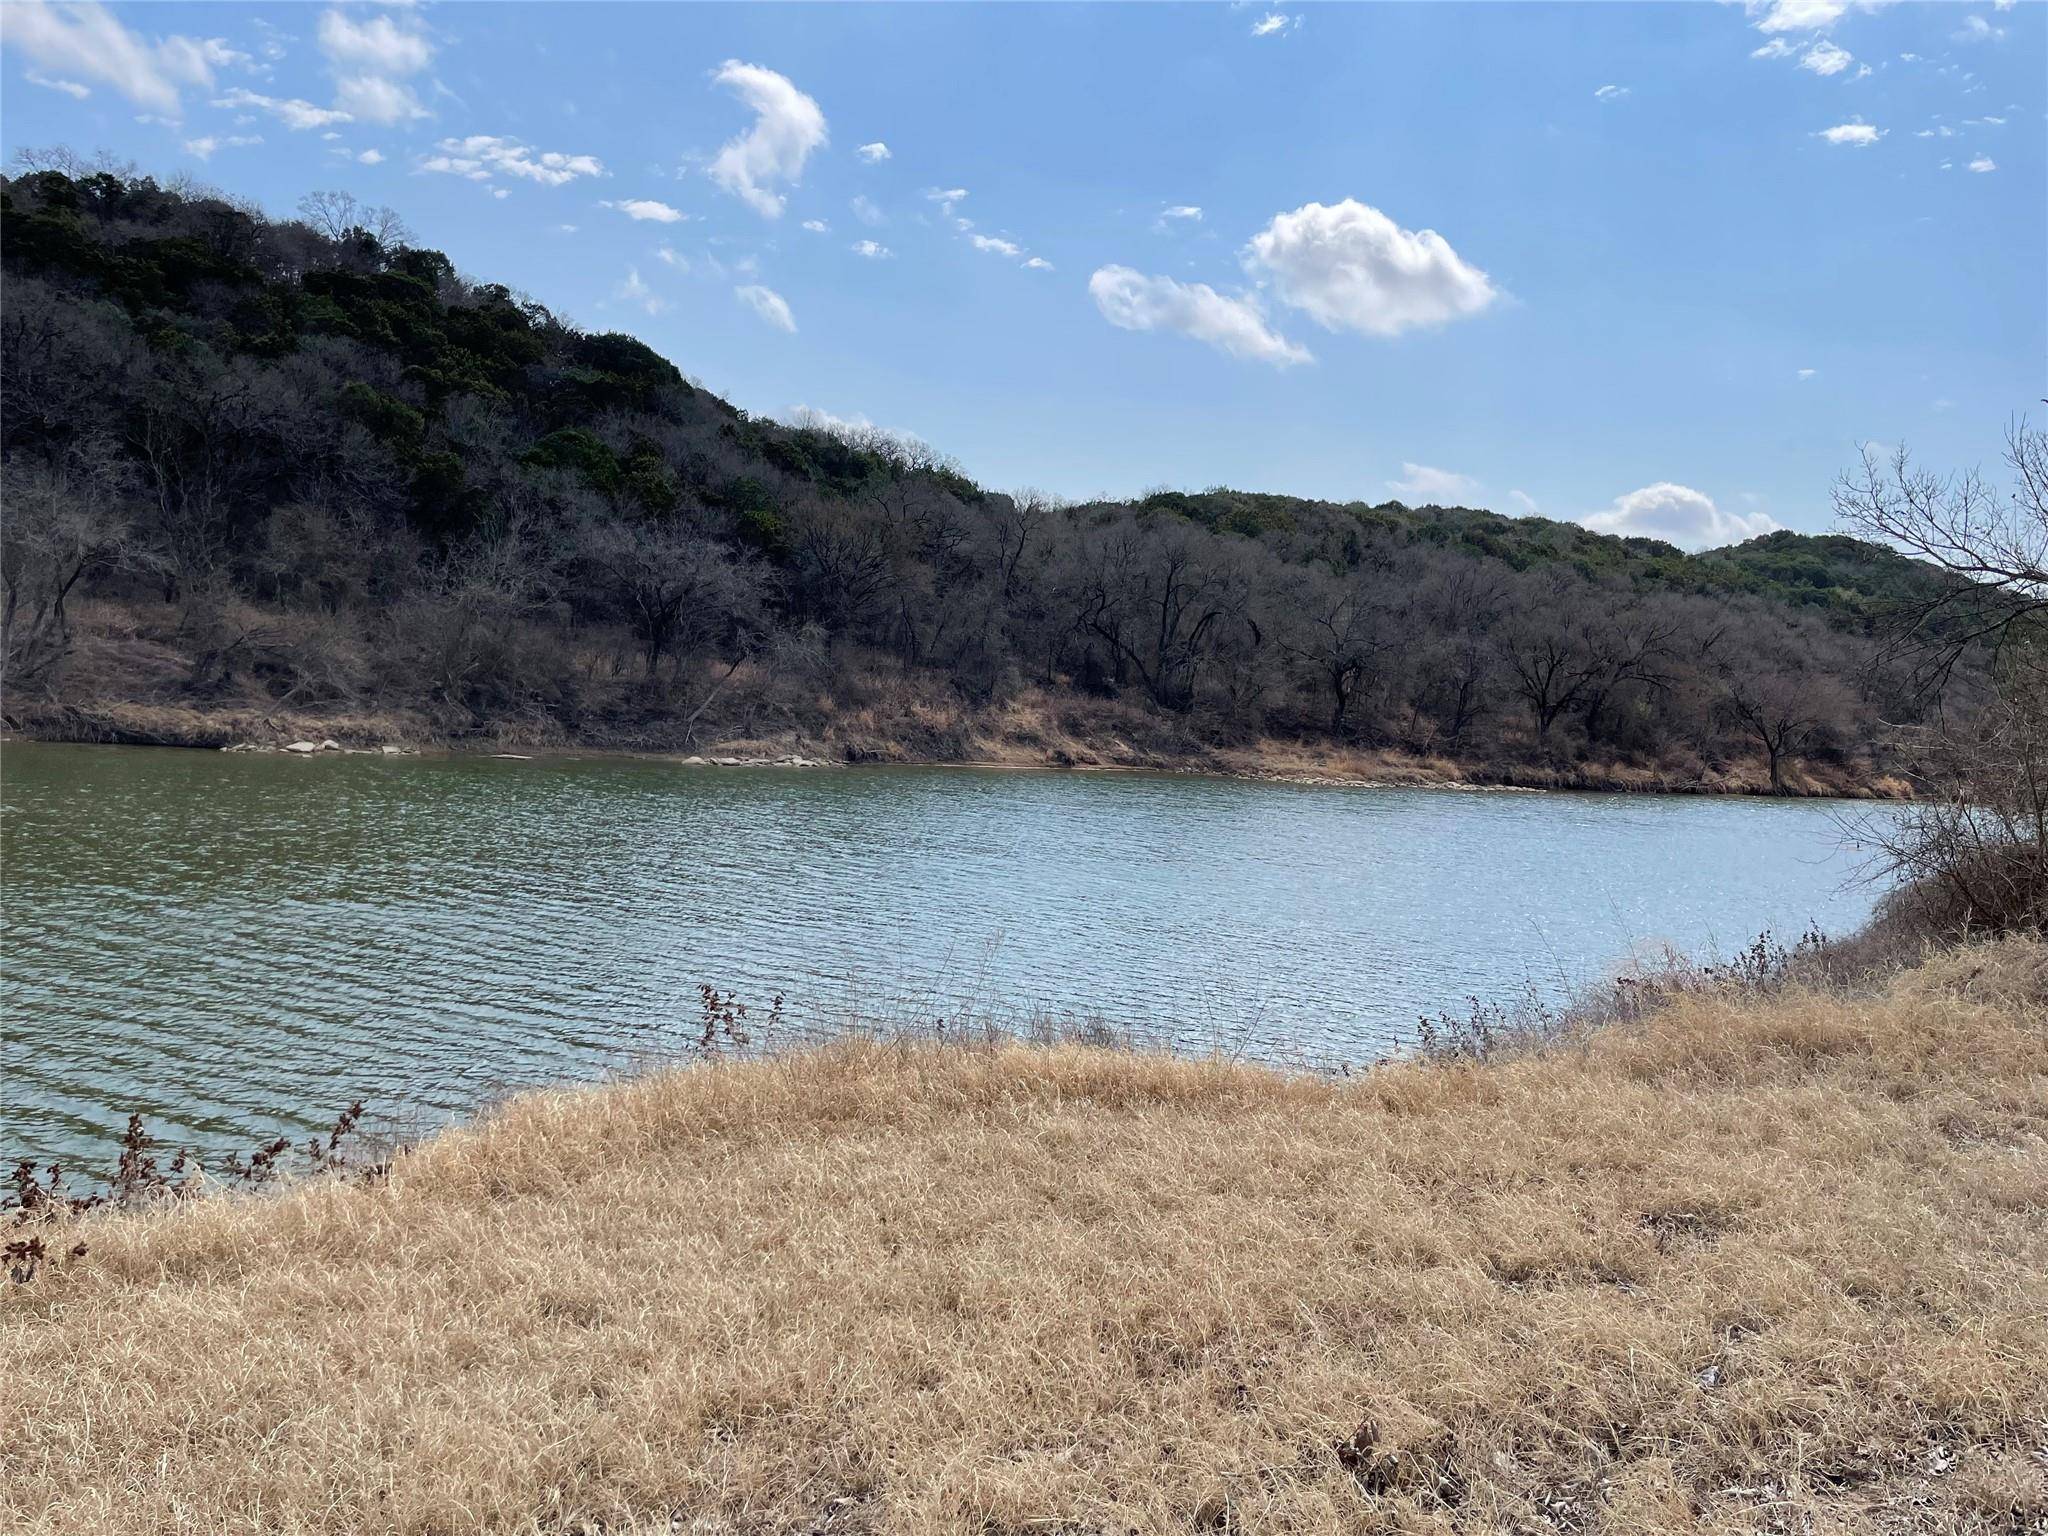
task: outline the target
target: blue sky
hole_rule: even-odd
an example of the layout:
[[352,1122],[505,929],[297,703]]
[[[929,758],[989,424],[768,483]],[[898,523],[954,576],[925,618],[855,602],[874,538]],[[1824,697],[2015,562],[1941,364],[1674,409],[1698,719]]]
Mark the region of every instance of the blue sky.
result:
[[1757,4],[1379,5],[77,5],[8,0],[0,147],[104,148],[163,177],[181,171],[285,214],[307,190],[337,188],[391,207],[468,274],[512,284],[587,327],[629,329],[745,410],[787,418],[803,408],[921,436],[987,484],[1081,496],[1217,484],[1345,499],[1457,500],[1710,544],[1769,527],[1827,528],[1827,487],[1863,443],[1907,443],[1930,464],[1991,464],[2007,417],[2048,394],[2047,6],[1772,0]]

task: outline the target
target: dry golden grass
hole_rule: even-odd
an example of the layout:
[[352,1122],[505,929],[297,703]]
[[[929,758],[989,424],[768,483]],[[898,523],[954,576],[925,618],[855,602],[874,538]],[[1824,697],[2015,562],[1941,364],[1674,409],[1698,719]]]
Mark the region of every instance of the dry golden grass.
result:
[[849,1046],[765,1063],[703,1066],[614,1087],[532,1096],[408,1155],[382,1187],[327,1184],[91,1220],[89,1256],[0,1296],[0,1528],[8,1532],[1121,1531],[2039,1531],[2048,1501],[2048,950],[2013,941],[1936,961],[1877,998],[1694,999],[1580,1045],[1485,1065],[1407,1065],[1339,1084],[1097,1050]]

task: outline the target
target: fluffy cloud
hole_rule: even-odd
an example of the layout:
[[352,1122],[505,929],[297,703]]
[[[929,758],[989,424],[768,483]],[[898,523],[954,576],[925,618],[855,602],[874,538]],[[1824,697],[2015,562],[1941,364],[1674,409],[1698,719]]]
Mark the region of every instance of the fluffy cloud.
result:
[[1251,241],[1243,256],[1248,271],[1272,281],[1282,302],[1303,311],[1325,328],[1385,337],[1478,314],[1500,298],[1487,274],[1463,260],[1437,232],[1405,230],[1376,208],[1349,199],[1329,207],[1316,202],[1277,216]]
[[679,210],[658,200],[644,199],[627,199],[616,201],[602,201],[599,205],[622,213],[633,220],[643,222],[673,223],[682,221],[686,216]]
[[1278,12],[1270,12],[1254,22],[1250,30],[1253,37],[1271,36],[1298,28],[1301,23],[1300,15],[1292,16]]
[[1779,524],[1761,511],[1747,516],[1723,511],[1703,492],[1670,482],[1660,482],[1617,497],[1610,508],[1579,519],[1586,527],[1601,533],[1652,538],[1690,549],[1702,549],[1739,542],[1775,530]]
[[766,323],[785,332],[794,333],[797,328],[789,305],[778,293],[762,285],[751,284],[734,288],[735,296]]
[[1967,167],[1969,171],[1982,174],[1992,172],[1997,169],[1995,161],[1987,155],[1980,155],[1970,161]]
[[437,146],[441,153],[420,162],[420,171],[459,175],[479,182],[499,174],[530,180],[545,186],[561,186],[581,176],[599,177],[606,174],[601,162],[589,155],[568,155],[555,152],[537,153],[518,140],[488,135],[474,135],[459,139],[443,139]]
[[1612,84],[1605,84],[1595,90],[1594,94],[1597,99],[1603,101],[1611,101],[1623,98],[1631,94],[1631,87]]
[[1023,254],[1022,248],[1015,243],[1006,239],[978,234],[968,236],[973,246],[978,250],[1011,258],[1017,258]]
[[403,24],[387,14],[378,14],[359,21],[337,8],[323,12],[318,27],[318,42],[336,77],[336,106],[358,118],[381,124],[391,124],[430,116],[404,78],[426,69],[435,51],[423,31],[409,21]]
[[883,142],[877,141],[858,146],[856,153],[865,163],[873,164],[892,158],[890,148]]
[[62,72],[62,81],[37,81],[77,96],[86,80],[108,85],[148,111],[174,117],[180,112],[180,85],[212,88],[214,69],[249,64],[250,58],[219,39],[196,39],[175,34],[152,43],[131,31],[99,3],[52,4],[49,0],[12,0],[5,7],[6,26],[0,29],[0,40],[46,70]]
[[1024,261],[1023,266],[1028,270],[1050,271],[1054,270],[1053,264],[1041,257],[1032,256]]
[[757,115],[752,129],[724,145],[707,170],[712,179],[767,218],[779,217],[786,201],[773,184],[797,182],[810,153],[828,142],[826,119],[815,101],[784,76],[760,66],[729,60],[713,76],[715,83],[728,87]]
[[642,279],[636,267],[629,266],[626,278],[614,289],[614,297],[621,301],[635,304],[651,316],[657,315],[667,308],[667,301],[659,297]]
[[1822,137],[1829,144],[1838,146],[1867,147],[1874,144],[1883,137],[1886,130],[1868,124],[1858,118],[1820,131],[1817,136]]
[[807,231],[819,234],[829,233],[830,225],[825,221],[817,219],[803,220],[802,228]]
[[1479,482],[1467,475],[1411,462],[1403,462],[1401,478],[1387,481],[1388,487],[1405,500],[1427,504],[1450,505],[1472,496],[1480,489]]
[[1194,205],[1174,205],[1164,209],[1160,215],[1161,219],[1170,221],[1200,222],[1204,217],[1202,207]]
[[371,148],[363,151],[355,157],[358,163],[368,166],[372,166],[382,163],[385,158],[381,151]]
[[1170,278],[1148,276],[1125,266],[1111,265],[1097,269],[1090,278],[1089,292],[1104,318],[1117,327],[1135,331],[1170,330],[1204,342],[1238,358],[1261,361],[1282,367],[1313,361],[1309,351],[1271,330],[1256,296],[1229,297],[1204,284],[1185,284]]
[[1798,67],[1824,77],[1835,75],[1846,69],[1853,61],[1853,55],[1825,39],[1820,39],[1800,59]]
[[223,108],[263,112],[278,119],[283,125],[294,131],[324,128],[336,123],[352,121],[351,115],[344,111],[321,107],[301,99],[276,98],[236,87],[215,99],[213,105]]
[[855,243],[851,248],[854,253],[871,260],[887,259],[893,253],[885,246],[871,239],[864,239]]

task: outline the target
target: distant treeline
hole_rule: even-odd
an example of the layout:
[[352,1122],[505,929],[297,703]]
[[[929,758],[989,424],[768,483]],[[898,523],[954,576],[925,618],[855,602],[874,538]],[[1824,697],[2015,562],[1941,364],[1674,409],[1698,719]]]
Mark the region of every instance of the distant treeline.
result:
[[1327,503],[1217,489],[1080,505],[984,490],[930,449],[886,436],[749,418],[628,335],[581,331],[519,293],[461,276],[443,253],[414,245],[395,214],[322,193],[282,223],[213,193],[59,162],[3,181],[0,431],[4,429],[6,666],[13,699],[94,696],[415,710],[449,736],[516,725],[573,737],[816,731],[823,711],[869,706],[888,680],[945,685],[971,710],[1028,691],[1132,701],[1201,742],[1295,735],[1479,760],[1760,762],[1882,766],[1888,724],[1914,720],[1928,704],[1879,658],[1877,626],[1892,605],[1925,601],[1947,578],[1872,544],[1782,533],[1700,555],[1556,522],[1456,508]]

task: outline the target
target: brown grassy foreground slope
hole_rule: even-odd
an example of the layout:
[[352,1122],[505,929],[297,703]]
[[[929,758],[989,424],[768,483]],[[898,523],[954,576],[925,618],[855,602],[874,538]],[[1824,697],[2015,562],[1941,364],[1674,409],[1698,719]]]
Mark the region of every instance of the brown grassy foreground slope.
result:
[[2048,1504],[2048,950],[2012,941],[1938,959],[1874,996],[1689,997],[1648,1021],[1514,1060],[1396,1067],[1339,1083],[1099,1050],[856,1046],[525,1098],[404,1158],[382,1186],[313,1183],[276,1198],[228,1198],[91,1220],[89,1255],[0,1298],[0,1530],[105,1532],[574,1531],[2038,1531]]

